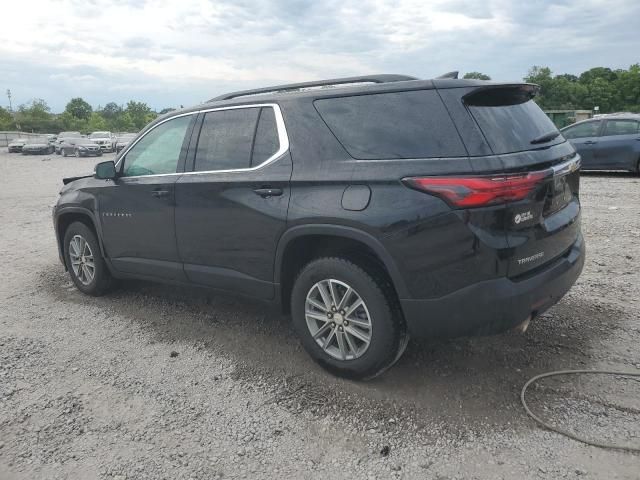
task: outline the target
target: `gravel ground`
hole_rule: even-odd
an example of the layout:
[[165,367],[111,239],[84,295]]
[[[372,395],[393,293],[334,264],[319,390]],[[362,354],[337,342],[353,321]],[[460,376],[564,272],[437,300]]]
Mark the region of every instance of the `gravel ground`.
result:
[[[552,369],[603,368],[640,372],[640,214],[640,178],[625,174],[582,175],[583,227],[589,249],[584,273],[570,293],[558,305],[532,323],[527,333],[434,342],[412,341],[400,362],[382,378],[362,384],[333,378],[312,363],[296,341],[287,319],[261,305],[200,291],[129,281],[107,297],[92,298],[77,292],[58,261],[50,216],[63,177],[90,172],[96,159],[24,156],[0,153],[0,303],[0,478],[155,479],[270,478],[425,478],[429,479],[560,478],[640,479],[640,455],[591,447],[539,428],[523,414],[518,391],[529,377]],[[640,444],[640,381],[581,377],[546,381],[531,391],[530,406],[544,417],[586,436]]]

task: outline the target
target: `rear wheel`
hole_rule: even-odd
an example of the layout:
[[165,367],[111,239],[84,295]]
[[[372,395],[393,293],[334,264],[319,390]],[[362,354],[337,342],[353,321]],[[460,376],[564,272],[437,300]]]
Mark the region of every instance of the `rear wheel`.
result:
[[66,229],[64,240],[64,258],[72,280],[78,289],[87,295],[99,296],[105,293],[112,284],[112,277],[102,256],[96,235],[88,226],[81,222],[74,222]]
[[79,149],[75,149],[75,156],[79,158],[81,156],[80,153]]
[[339,258],[318,258],[304,267],[294,283],[291,299],[291,308],[294,326],[304,347],[313,359],[324,368],[336,375],[354,379],[366,379],[375,377],[393,365],[403,352],[408,340],[405,324],[391,285],[373,270],[368,271],[347,259]]

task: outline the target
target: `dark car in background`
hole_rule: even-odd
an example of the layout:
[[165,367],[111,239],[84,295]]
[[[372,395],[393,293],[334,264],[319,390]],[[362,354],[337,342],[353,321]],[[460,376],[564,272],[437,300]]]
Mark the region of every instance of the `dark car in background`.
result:
[[116,146],[116,152],[119,152],[128,146],[131,141],[137,136],[137,134],[131,133],[124,133],[117,135]]
[[52,214],[61,259],[78,290],[90,295],[105,294],[114,278],[135,278],[214,288],[280,304],[289,313],[302,344],[313,359],[333,373],[352,378],[371,378],[388,369],[402,354],[411,335],[431,338],[493,333],[526,324],[560,300],[580,275],[586,254],[580,225],[579,176],[580,157],[533,100],[538,86],[443,78],[425,81],[402,75],[377,75],[272,87],[223,95],[196,107],[174,111],[152,122],[114,161],[100,162],[92,175],[67,179]]
[[582,170],[624,170],[640,174],[640,114],[623,113],[625,114],[610,114],[576,123],[562,129],[562,134],[574,147],[582,157]]
[[61,154],[61,146],[65,139],[74,138],[79,138],[83,137],[81,133],[76,131],[65,131],[58,134],[56,139],[54,143],[55,151],[56,154]]
[[101,148],[91,140],[83,137],[65,137],[60,146],[60,152],[63,156],[74,155],[78,157],[95,156],[101,156],[102,152]]
[[48,138],[44,136],[41,137],[29,138],[23,147],[21,151],[23,155],[32,154],[50,154],[54,153],[55,149],[54,145],[50,142]]

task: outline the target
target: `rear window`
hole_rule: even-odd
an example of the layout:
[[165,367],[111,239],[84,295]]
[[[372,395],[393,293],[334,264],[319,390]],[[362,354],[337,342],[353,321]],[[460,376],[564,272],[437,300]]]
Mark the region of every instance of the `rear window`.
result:
[[314,102],[315,107],[327,125],[339,141],[353,158],[367,160],[466,156],[466,151],[448,114],[437,92],[433,90],[412,91],[320,99]]
[[[479,105],[466,103],[469,109],[479,126],[494,154],[501,154],[529,150],[554,145],[565,141],[561,134],[544,143],[531,144],[532,140],[553,132],[557,132],[556,126],[534,101],[521,96],[504,95],[499,97],[494,95],[488,103]],[[493,105],[498,97],[507,102],[513,101],[514,103]]]

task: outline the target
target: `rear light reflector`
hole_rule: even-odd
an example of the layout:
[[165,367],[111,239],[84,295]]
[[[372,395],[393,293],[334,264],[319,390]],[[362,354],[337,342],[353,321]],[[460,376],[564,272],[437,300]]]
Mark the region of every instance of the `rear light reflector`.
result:
[[440,197],[452,206],[460,208],[471,208],[512,202],[524,199],[546,178],[553,175],[553,171],[549,169],[530,173],[483,176],[445,177],[415,177],[405,178],[401,181],[411,188]]

